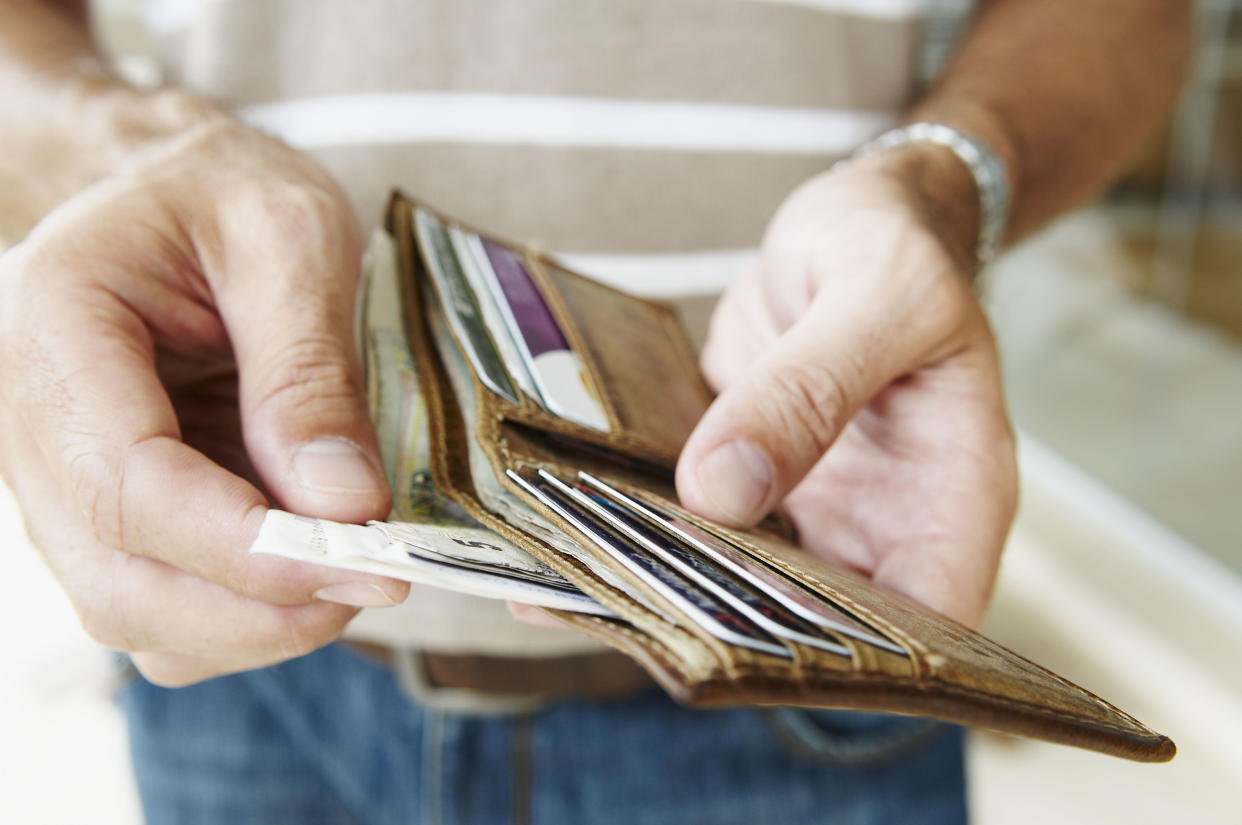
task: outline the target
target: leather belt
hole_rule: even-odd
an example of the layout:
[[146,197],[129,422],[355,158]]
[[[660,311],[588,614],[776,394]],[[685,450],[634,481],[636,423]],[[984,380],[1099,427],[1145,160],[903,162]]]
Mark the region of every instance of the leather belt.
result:
[[[505,698],[615,700],[633,697],[654,686],[654,680],[630,658],[615,651],[542,658],[443,653],[419,650],[413,651],[427,686],[439,690],[468,691],[475,694]],[[399,655],[410,652],[370,643],[348,640],[343,643],[350,649],[391,666],[397,666]]]

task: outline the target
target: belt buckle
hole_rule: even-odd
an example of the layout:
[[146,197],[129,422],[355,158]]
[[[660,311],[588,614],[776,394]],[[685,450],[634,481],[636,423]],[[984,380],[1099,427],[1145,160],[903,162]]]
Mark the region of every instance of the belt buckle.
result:
[[420,705],[432,710],[448,713],[478,715],[512,715],[532,712],[550,703],[550,698],[541,694],[525,695],[512,695],[494,694],[461,688],[447,687],[434,684],[429,677],[423,659],[423,650],[419,648],[399,647],[393,650],[393,666],[400,686],[407,697]]

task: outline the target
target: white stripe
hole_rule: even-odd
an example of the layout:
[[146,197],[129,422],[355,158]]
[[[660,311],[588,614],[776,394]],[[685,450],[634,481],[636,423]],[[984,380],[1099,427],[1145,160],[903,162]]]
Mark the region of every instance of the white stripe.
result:
[[301,148],[436,141],[557,147],[596,147],[824,155],[843,155],[896,122],[896,113],[861,110],[839,110],[680,102],[627,101],[587,98],[436,92],[407,92],[338,96],[265,103],[242,108],[237,112],[243,119]]
[[203,17],[207,5],[213,0],[143,0],[141,10],[143,19],[150,31],[158,35],[171,35],[188,29]]
[[838,13],[860,18],[893,20],[906,20],[918,18],[927,15],[931,5],[931,0],[748,0],[751,2],[804,7],[828,13]]
[[[748,0],[751,2],[804,7],[827,13],[838,13],[867,19],[904,20],[914,19],[926,15],[931,5],[931,0]],[[153,30],[162,34],[187,29],[202,16],[204,6],[210,0],[141,0],[145,19]],[[112,5],[120,5],[126,0],[110,0]]]
[[719,294],[732,282],[755,266],[758,256],[756,249],[735,249],[663,254],[631,254],[559,253],[555,256],[564,262],[568,268],[619,289],[646,297],[667,298]]
[[[931,5],[931,0],[748,0],[751,2],[804,7],[827,13],[836,13],[867,19],[896,20],[908,20],[926,16]],[[188,29],[201,18],[205,5],[211,0],[139,0],[143,17],[152,31],[159,34],[169,34]],[[133,0],[109,0],[112,6],[128,5]],[[957,6],[966,5],[962,0],[958,0]]]

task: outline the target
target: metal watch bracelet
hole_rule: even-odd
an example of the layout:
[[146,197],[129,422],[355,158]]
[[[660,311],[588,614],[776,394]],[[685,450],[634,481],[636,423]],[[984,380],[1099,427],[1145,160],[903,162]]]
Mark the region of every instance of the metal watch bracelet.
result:
[[980,222],[976,250],[977,265],[980,270],[996,257],[1008,223],[1009,187],[1005,166],[995,152],[984,142],[944,124],[919,122],[887,131],[863,145],[852,156],[861,157],[916,142],[928,142],[946,147],[954,153],[967,168],[975,181],[980,203]]

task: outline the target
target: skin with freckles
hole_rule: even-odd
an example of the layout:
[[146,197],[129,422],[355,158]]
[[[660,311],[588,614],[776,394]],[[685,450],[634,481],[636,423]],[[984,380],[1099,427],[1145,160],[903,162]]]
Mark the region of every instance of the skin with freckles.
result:
[[[360,252],[355,220],[340,189],[313,161],[186,92],[133,90],[107,74],[93,48],[81,0],[0,0],[0,239],[15,245],[0,258],[0,472],[16,494],[29,532],[92,636],[133,656],[145,676],[161,684],[180,685],[297,656],[337,638],[358,608],[397,603],[409,592],[404,583],[247,554],[268,505],[345,522],[384,517],[390,503],[353,353],[352,306]],[[990,331],[970,290],[979,201],[966,167],[942,146],[907,146],[816,176],[790,195],[768,227],[758,269],[729,289],[714,319],[702,366],[720,396],[690,437],[678,467],[677,490],[689,508],[726,523],[751,524],[775,507],[788,510],[808,551],[863,572],[971,625],[981,619],[1015,503],[1015,470]],[[1189,4],[1181,0],[986,0],[946,72],[908,114],[970,132],[995,150],[1012,181],[1011,241],[1100,190],[1157,129],[1171,107],[1185,61]]]

